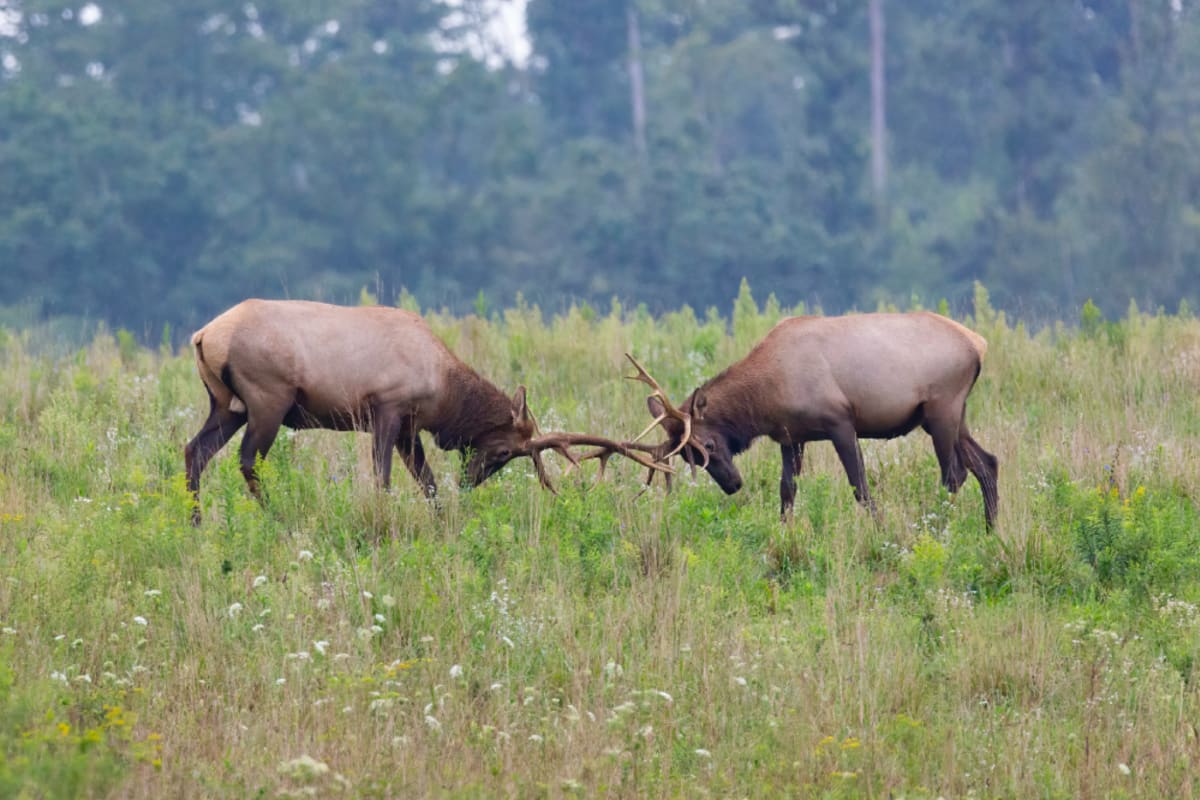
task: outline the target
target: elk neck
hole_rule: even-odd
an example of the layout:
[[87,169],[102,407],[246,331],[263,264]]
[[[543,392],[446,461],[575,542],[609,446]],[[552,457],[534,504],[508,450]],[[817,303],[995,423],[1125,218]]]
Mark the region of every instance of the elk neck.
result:
[[453,450],[471,446],[483,434],[513,422],[511,400],[498,388],[466,365],[460,363],[448,373],[443,400],[436,418],[426,427],[433,435],[437,446],[444,450]]
[[758,436],[772,433],[773,427],[764,404],[762,386],[731,368],[723,372],[696,391],[705,395],[707,402],[703,419],[707,425],[720,431],[725,437],[732,454],[736,455],[746,450]]

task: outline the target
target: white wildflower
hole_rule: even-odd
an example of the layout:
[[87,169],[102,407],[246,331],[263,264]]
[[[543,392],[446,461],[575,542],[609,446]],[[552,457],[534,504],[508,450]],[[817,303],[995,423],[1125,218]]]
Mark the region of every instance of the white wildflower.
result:
[[740,676],[735,676],[733,679],[736,684],[743,687],[747,686],[747,681],[744,677]]
[[529,736],[529,741],[537,743],[543,743],[545,738],[541,735],[536,733]]
[[235,602],[229,606],[227,613],[230,618],[234,618],[243,611],[243,605],[239,602]]
[[310,780],[327,774],[330,770],[328,765],[307,755],[302,755],[300,757],[280,764],[279,771],[297,780]]
[[321,655],[323,656],[326,654],[326,650],[329,644],[329,642],[325,640],[321,640],[319,641],[314,641],[313,644],[314,649]]
[[63,683],[67,683],[68,679],[64,672],[58,671],[52,671],[50,675],[51,680],[55,680],[60,681]]
[[1117,765],[1117,767],[1121,774],[1127,776],[1131,775],[1132,771],[1130,767],[1126,764],[1122,762]]
[[281,677],[277,679],[276,678],[275,684],[281,686],[286,684],[286,678]]
[[502,635],[500,640],[510,648],[510,649],[515,648],[515,644],[508,636]]
[[260,632],[265,629],[265,625],[262,623],[256,623],[252,628],[252,632]]
[[[66,634],[59,634],[54,637],[54,641],[62,641],[66,638]],[[137,619],[136,617],[135,620]]]
[[668,693],[664,691],[660,690],[654,690],[656,694],[664,700],[668,704],[673,704],[673,697]]
[[376,613],[373,618],[378,623],[383,623],[387,620],[382,613]]
[[451,679],[457,679],[463,677],[463,667],[459,664],[455,664],[450,667],[449,674]]
[[297,560],[301,562],[309,561],[313,560],[313,553],[307,549],[303,549],[298,552]]
[[254,578],[253,584],[253,588],[257,589],[258,588],[268,583],[268,578],[264,575],[259,575]]
[[373,593],[367,590],[363,590],[362,595],[365,599],[369,600],[374,597]]
[[394,705],[394,699],[390,698],[376,698],[369,703],[368,708],[368,712],[375,713],[385,711],[391,709]]
[[394,597],[389,594],[384,594],[380,599],[381,603],[384,607],[391,608],[396,605],[396,601]]
[[694,750],[695,754],[703,758],[710,758],[713,756],[709,750],[702,748],[698,748]]
[[425,724],[433,731],[440,731],[441,727],[441,723],[434,717],[426,713],[425,718]]
[[133,618],[133,621],[137,624],[143,626],[147,626],[148,622],[146,618],[142,616],[138,615]]
[[144,592],[144,596],[150,598],[155,598],[161,596],[162,593],[161,590],[155,589],[149,589]]

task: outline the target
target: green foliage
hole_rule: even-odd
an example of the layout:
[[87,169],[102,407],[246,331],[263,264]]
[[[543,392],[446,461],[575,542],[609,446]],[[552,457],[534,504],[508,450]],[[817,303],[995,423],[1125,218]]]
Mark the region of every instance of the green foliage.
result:
[[1085,493],[1081,492],[1073,500],[1073,537],[1077,554],[1093,571],[1098,585],[1105,590],[1121,589],[1142,600],[1157,594],[1173,594],[1189,589],[1200,566],[1200,516],[1188,500],[1171,492],[1148,492],[1144,486],[1139,486],[1128,496],[1122,498],[1116,486]]

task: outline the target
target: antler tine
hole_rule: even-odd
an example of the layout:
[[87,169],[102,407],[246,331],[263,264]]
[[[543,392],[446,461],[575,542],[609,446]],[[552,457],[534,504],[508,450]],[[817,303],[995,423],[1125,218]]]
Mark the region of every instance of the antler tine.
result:
[[666,458],[669,458],[677,454],[685,448],[692,438],[692,423],[690,415],[685,415],[683,419],[684,431],[679,444],[671,451],[667,454]]
[[546,473],[545,466],[541,458],[540,450],[531,450],[529,454],[534,464],[536,473],[540,483],[545,488],[553,494],[557,496],[557,491]]
[[658,415],[645,429],[630,441],[630,443],[636,443],[652,431],[667,418],[667,414]]
[[[653,389],[652,396],[656,396],[663,405],[665,415],[660,415],[660,419],[656,420],[655,425],[659,423],[666,416],[682,421],[688,420],[690,415],[676,408],[670,401],[665,391],[660,385],[631,354],[626,352],[626,356],[638,372],[636,376],[625,376],[629,380],[634,380],[645,383]],[[655,426],[651,425],[651,429]]]

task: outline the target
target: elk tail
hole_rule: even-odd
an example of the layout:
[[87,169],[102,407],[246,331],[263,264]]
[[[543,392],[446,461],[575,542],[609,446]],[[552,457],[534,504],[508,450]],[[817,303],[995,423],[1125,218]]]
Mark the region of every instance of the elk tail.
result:
[[201,329],[193,334],[191,341],[194,347],[197,366],[202,380],[218,404],[225,405],[232,413],[244,413],[248,410],[245,404],[235,391],[232,374],[228,363],[222,366],[218,374],[205,356],[203,345],[203,339],[206,329]]

